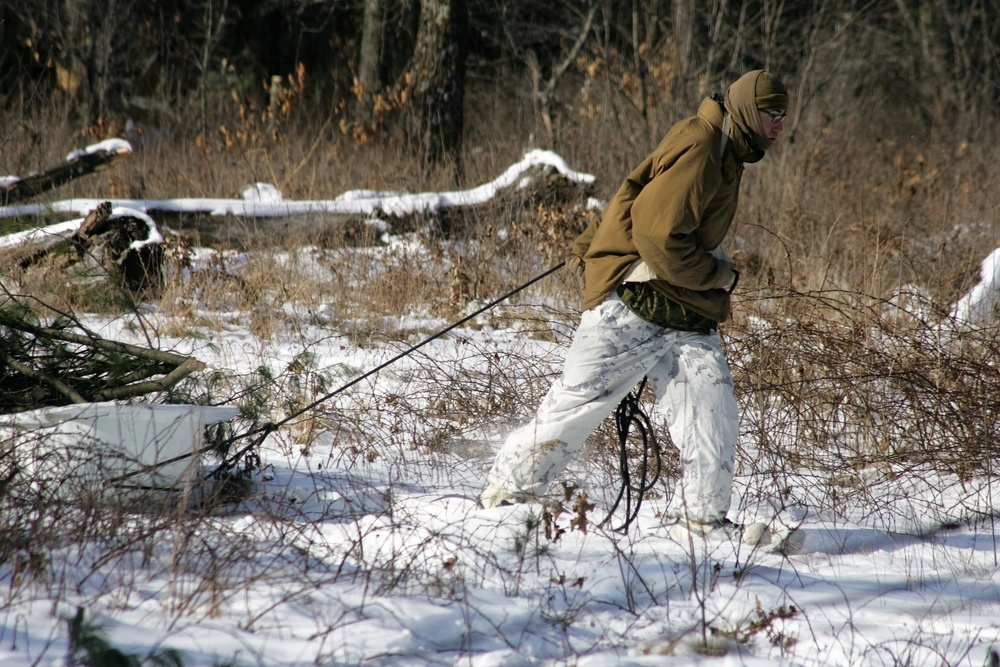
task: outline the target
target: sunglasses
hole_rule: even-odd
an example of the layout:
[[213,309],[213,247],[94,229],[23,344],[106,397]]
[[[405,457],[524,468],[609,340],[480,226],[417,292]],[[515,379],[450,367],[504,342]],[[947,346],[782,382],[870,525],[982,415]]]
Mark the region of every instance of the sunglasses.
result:
[[781,112],[765,109],[759,110],[766,115],[771,123],[776,124],[783,122],[787,117],[787,112]]

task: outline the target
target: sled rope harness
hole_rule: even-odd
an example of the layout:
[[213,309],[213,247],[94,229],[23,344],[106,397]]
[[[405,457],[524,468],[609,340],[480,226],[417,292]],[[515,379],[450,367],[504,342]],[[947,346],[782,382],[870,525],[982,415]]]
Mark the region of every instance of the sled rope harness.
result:
[[245,433],[232,436],[221,442],[204,447],[191,453],[178,456],[130,473],[111,479],[108,483],[118,483],[124,480],[188,458],[246,438],[253,438],[252,442],[224,460],[208,477],[217,479],[232,471],[240,461],[244,459],[244,470],[257,462],[256,456],[250,454],[264,441],[267,436],[302,415],[430,343],[560,269],[565,265],[563,261],[456,322],[446,327],[419,343],[398,354],[375,368],[355,378],[346,384],[288,415],[278,422],[268,422]]
[[[616,409],[615,420],[619,443],[619,472],[622,478],[622,485],[617,498],[607,516],[600,525],[609,523],[624,497],[626,518],[623,524],[614,530],[625,533],[638,514],[643,494],[657,482],[662,468],[660,452],[650,421],[639,405],[639,398],[645,386],[645,377],[639,386],[624,397]],[[245,433],[232,436],[220,443],[214,443],[189,454],[181,455],[109,480],[109,483],[118,483],[127,479],[246,438],[253,438],[251,442],[234,454],[227,457],[206,477],[220,480],[237,468],[242,460],[242,471],[247,472],[259,466],[259,459],[255,451],[269,435],[288,423],[384,369],[562,268],[566,262],[561,262],[551,268],[404,351],[378,366],[288,415],[278,422],[268,422]],[[640,433],[642,444],[642,458],[638,484],[634,484],[628,465],[627,439],[633,424]]]
[[[645,376],[640,384],[626,395],[618,405],[615,412],[615,421],[619,447],[619,470],[622,480],[622,484],[618,496],[606,517],[599,525],[603,526],[609,522],[618,508],[623,498],[625,499],[625,519],[623,524],[613,530],[625,534],[639,512],[643,495],[655,485],[662,471],[661,453],[650,420],[638,403],[647,380]],[[630,430],[634,425],[641,437],[642,455],[639,464],[639,482],[634,485],[629,467],[629,456],[627,441]]]

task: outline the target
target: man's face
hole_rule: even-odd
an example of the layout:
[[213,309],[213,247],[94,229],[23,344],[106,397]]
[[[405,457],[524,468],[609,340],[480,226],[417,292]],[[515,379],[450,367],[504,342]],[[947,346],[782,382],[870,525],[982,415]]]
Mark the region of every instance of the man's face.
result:
[[784,129],[784,121],[787,115],[786,112],[768,109],[758,110],[762,126],[764,130],[764,134],[770,144],[774,144],[779,138]]

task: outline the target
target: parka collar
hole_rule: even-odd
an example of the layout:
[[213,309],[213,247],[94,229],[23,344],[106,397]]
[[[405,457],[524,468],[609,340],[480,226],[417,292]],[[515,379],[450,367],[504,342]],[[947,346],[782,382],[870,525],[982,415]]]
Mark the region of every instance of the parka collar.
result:
[[[747,138],[734,118],[728,129],[728,145],[737,162],[742,163],[755,162],[763,158],[763,152],[757,153],[748,144]],[[704,99],[699,108],[697,114],[715,127],[722,131],[725,126],[726,109],[722,95],[717,95]]]

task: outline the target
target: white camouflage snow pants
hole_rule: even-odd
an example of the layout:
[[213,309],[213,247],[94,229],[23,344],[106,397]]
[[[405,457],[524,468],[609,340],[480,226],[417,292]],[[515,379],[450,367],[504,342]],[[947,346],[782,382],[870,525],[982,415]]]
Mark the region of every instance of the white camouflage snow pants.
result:
[[548,483],[569,464],[589,436],[638,382],[646,375],[682,464],[682,476],[666,514],[706,522],[724,518],[730,506],[738,425],[738,412],[730,373],[718,333],[702,334],[668,329],[649,323],[632,313],[614,293],[605,302],[584,312],[564,362],[562,375],[551,387],[531,421],[508,434],[489,473],[487,489],[520,500],[545,494]]

